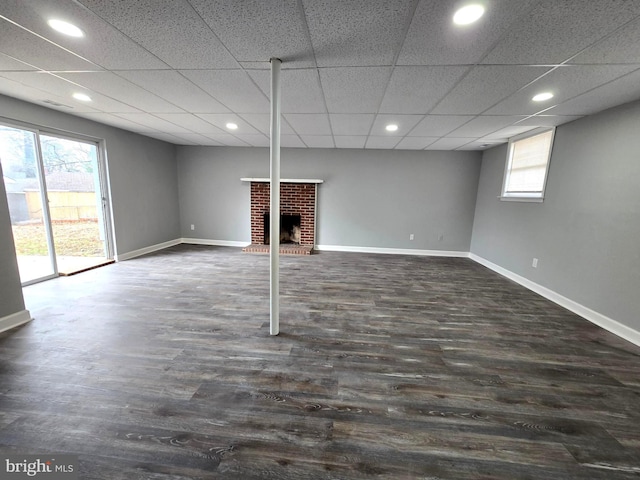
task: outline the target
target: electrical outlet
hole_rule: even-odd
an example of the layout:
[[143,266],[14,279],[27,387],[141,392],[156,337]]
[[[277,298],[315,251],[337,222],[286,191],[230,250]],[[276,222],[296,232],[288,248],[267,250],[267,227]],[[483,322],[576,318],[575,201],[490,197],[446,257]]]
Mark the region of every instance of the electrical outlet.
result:
[[537,258],[533,258],[532,265],[533,268],[537,268],[538,264],[538,260]]
[[191,224],[190,228],[192,229],[190,230],[195,230],[195,225],[193,224]]
[[412,232],[409,237],[409,240],[413,241],[414,239],[414,235]]

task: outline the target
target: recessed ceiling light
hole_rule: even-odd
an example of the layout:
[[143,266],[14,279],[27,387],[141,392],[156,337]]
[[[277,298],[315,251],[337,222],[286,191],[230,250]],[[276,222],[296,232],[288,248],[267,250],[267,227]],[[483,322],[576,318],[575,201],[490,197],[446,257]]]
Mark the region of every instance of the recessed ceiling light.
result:
[[50,27],[59,32],[69,36],[76,37],[84,37],[84,33],[81,29],[74,25],[70,23],[61,20],[55,19],[51,19],[47,22]]
[[454,15],[453,20],[455,24],[460,25],[467,25],[473,23],[479,19],[483,15],[485,10],[483,6],[478,4],[473,4],[460,8]]
[[83,93],[74,93],[72,96],[74,99],[85,102],[89,102],[92,101],[91,97]]
[[392,132],[397,131],[399,127],[395,124],[390,124],[385,127],[385,128],[387,131]]
[[234,123],[230,122],[226,124],[226,127],[231,130],[235,130],[238,129],[238,125]]
[[545,101],[551,99],[554,95],[550,92],[544,92],[534,96],[532,99],[533,101],[538,102]]

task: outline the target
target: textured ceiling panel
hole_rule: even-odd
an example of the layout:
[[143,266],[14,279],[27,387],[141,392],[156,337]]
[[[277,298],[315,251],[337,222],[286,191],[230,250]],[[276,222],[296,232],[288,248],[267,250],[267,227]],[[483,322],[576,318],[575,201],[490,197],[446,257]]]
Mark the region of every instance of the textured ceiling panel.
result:
[[190,81],[178,72],[171,70],[153,71],[116,71],[118,75],[128,80],[183,109],[193,113],[220,113],[229,112],[229,109],[224,106]]
[[97,112],[93,113],[84,113],[80,114],[81,117],[112,126],[124,129],[139,132],[145,132],[154,131],[153,128],[136,123],[109,113]]
[[[402,115],[380,114],[376,116],[373,126],[372,126],[370,135],[396,136],[404,136],[414,128],[417,123],[423,119],[423,115]],[[391,124],[398,125],[398,130],[394,132],[390,132],[386,131],[386,126]]]
[[332,68],[320,69],[321,84],[324,91],[329,113],[376,113],[382,99],[391,72],[391,68],[381,67],[363,67],[361,68]]
[[334,144],[333,137],[329,135],[301,135],[302,141],[310,148],[334,148]]
[[247,73],[241,70],[183,70],[182,74],[226,107],[237,113],[269,113],[270,105],[266,95],[256,86]]
[[125,119],[151,128],[160,131],[166,132],[171,134],[178,133],[193,133],[187,129],[171,122],[162,119],[150,114],[144,113],[120,113],[116,115]]
[[375,118],[375,114],[330,114],[329,116],[332,129],[334,135],[353,135],[357,136],[364,135],[368,135]]
[[[240,117],[250,124],[253,127],[263,134],[268,136],[270,133],[271,114],[241,114]],[[281,120],[281,134],[294,135],[295,133],[283,117]]]
[[[606,65],[574,65],[560,67],[483,113],[491,115],[518,114],[523,115],[536,113],[555,104],[560,103],[606,83],[633,70],[635,66],[624,65],[620,66]],[[554,93],[554,98],[546,102],[532,102],[532,98],[535,94],[548,91]],[[580,114],[580,112],[564,112],[569,115]]]
[[473,116],[462,116],[440,115],[426,115],[409,134],[409,136],[434,137],[444,136],[465,123],[473,119]]
[[[61,98],[63,103],[73,107],[75,111],[92,111],[99,110],[108,113],[122,112],[125,113],[141,113],[141,110],[103,95],[94,92],[84,87],[53,74],[49,74],[41,72],[2,72],[0,75],[28,86],[42,90],[41,99],[52,99],[50,94],[44,92],[55,92]],[[87,103],[76,100],[71,95],[76,92],[88,94],[92,97],[92,102]]]
[[395,67],[379,112],[386,113],[426,114],[445,96],[462,77],[468,69],[467,67],[450,66],[446,67]]
[[[96,15],[76,3],[63,0],[3,0],[1,13],[24,27],[85,58],[107,69],[144,69],[167,68],[168,66]],[[64,19],[72,22],[84,31],[88,40],[69,37],[51,29],[46,22],[50,18]]]
[[100,70],[100,67],[41,38],[3,19],[0,19],[0,52],[42,69],[49,70]]
[[573,58],[569,63],[588,64],[632,63],[640,64],[640,19],[637,19],[620,29],[610,36]]
[[[315,69],[308,69],[306,70],[282,70],[280,77],[281,99],[281,111],[284,113],[315,113],[326,111],[323,93],[321,88],[318,74]],[[270,96],[270,92],[271,74],[269,70],[251,70],[247,72],[260,88],[267,98]]]
[[510,126],[500,130],[492,133],[478,140],[482,141],[493,142],[501,141],[506,142],[510,138],[517,135],[527,132],[537,127],[522,125],[518,125],[514,126]]
[[450,132],[450,136],[463,138],[466,137],[483,137],[493,132],[514,124],[520,120],[522,120],[526,117],[510,116],[482,116],[474,119],[455,130]]
[[431,112],[438,114],[479,114],[503,99],[519,90],[523,86],[549,71],[549,67],[496,66],[475,66]]
[[209,134],[205,136],[216,142],[222,145],[229,146],[235,146],[244,147],[251,146],[249,143],[241,139],[234,135],[228,134]]
[[[196,10],[208,24],[236,59],[245,62],[266,62],[272,57],[279,58],[290,67],[315,67],[315,63],[310,40],[299,3],[292,1],[286,2],[257,0],[231,1],[189,0]],[[244,35],[238,35],[238,31],[243,31]]]
[[[253,135],[258,135],[262,133],[249,124],[249,123],[239,116],[234,114],[197,114],[198,117],[216,127],[225,133],[230,133],[234,135],[238,134]],[[226,125],[228,123],[235,123],[238,127],[238,129],[230,132]]]
[[60,76],[83,86],[92,91],[120,100],[125,103],[146,112],[155,113],[183,113],[184,111],[180,108],[128,81],[111,72],[66,72],[60,74]]
[[337,148],[353,148],[360,149],[364,148],[367,137],[365,136],[357,136],[334,136],[335,143]]
[[141,132],[143,135],[160,140],[178,145],[196,145],[196,143],[182,139],[178,136],[167,133],[161,132]]
[[182,113],[184,114],[163,114],[159,113],[154,115],[172,123],[180,126],[195,133],[203,134],[218,133],[228,133],[219,128],[211,124],[203,119],[192,114]]
[[465,145],[475,140],[474,138],[462,138],[448,137],[439,139],[435,142],[426,147],[427,150],[451,150],[456,149]]
[[256,147],[270,147],[270,139],[266,136],[261,134],[259,135],[254,135],[236,134],[235,136],[239,139],[251,146]]
[[30,71],[37,70],[37,68],[30,65],[19,60],[13,58],[7,55],[0,53],[0,71]]
[[365,148],[370,149],[392,149],[398,144],[401,139],[400,137],[384,136],[369,136],[365,144]]
[[584,94],[578,96],[566,102],[560,104],[546,113],[557,115],[589,115],[620,104],[640,99],[640,70],[637,70],[606,85],[592,90]]
[[[574,116],[552,115],[539,115],[526,118],[517,122],[516,126],[522,126],[545,127],[557,126],[566,123],[582,118],[581,116]],[[553,108],[550,112],[555,111]]]
[[[173,68],[181,69],[198,68],[229,68],[238,67],[237,63],[207,25],[186,0],[138,0],[134,1],[120,0],[77,0],[97,14]],[[121,55],[127,55],[127,50],[117,52]]]
[[306,147],[300,138],[296,135],[281,135],[281,146],[287,148],[304,148]]
[[438,137],[405,137],[396,145],[395,149],[421,150],[438,140]]
[[331,135],[331,129],[327,114],[285,114],[284,116],[295,132],[300,135]]
[[[47,91],[32,87],[5,77],[3,76],[10,76],[19,75],[19,73],[14,73],[2,72],[0,75],[0,94],[9,95],[16,98],[67,113],[95,112],[96,109],[84,105],[77,108],[73,108],[74,100],[60,96]],[[47,103],[44,101],[53,101],[61,105],[58,106]]]
[[447,2],[440,0],[421,0],[418,6],[397,62],[398,65],[442,65],[473,64],[479,61],[482,57],[518,17],[525,15],[538,0],[493,0],[490,8],[478,23],[466,26],[455,26],[451,20],[460,2]]
[[[200,145],[208,142],[215,143],[207,137],[203,135],[196,133],[176,133],[175,136],[190,143],[187,144]],[[217,143],[219,142],[214,142]]]
[[410,21],[414,2],[405,0],[302,0],[318,66],[362,66],[391,65],[402,44],[404,32]]
[[527,15],[522,17],[498,43],[494,49],[482,60],[483,64],[550,64],[563,62],[603,37],[608,32],[622,25],[640,13],[640,1],[602,0],[592,1],[578,0],[543,0]]

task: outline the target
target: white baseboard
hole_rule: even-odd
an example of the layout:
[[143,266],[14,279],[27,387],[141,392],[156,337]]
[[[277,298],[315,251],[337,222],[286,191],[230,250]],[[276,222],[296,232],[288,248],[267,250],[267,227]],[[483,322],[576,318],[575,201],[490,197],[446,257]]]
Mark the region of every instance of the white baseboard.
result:
[[344,246],[336,245],[317,245],[314,249],[321,251],[351,252],[364,253],[389,254],[405,255],[428,256],[459,257],[468,258],[469,252],[437,250],[401,249],[397,248],[375,247]]
[[13,314],[0,318],[0,333],[5,331],[27,323],[32,320],[31,313],[27,310],[23,310]]
[[637,331],[619,322],[599,313],[545,287],[525,278],[470,252],[469,258],[486,267],[516,282],[532,291],[565,308],[608,331],[636,345],[640,346],[640,332]]
[[200,245],[219,246],[240,247],[244,247],[250,244],[250,242],[237,241],[221,240],[202,239],[192,238],[182,238],[180,243]]
[[153,245],[129,252],[121,254],[117,254],[115,257],[115,261],[124,261],[150,253],[154,252],[177,245],[182,243],[182,239],[177,239],[164,242],[159,244]]

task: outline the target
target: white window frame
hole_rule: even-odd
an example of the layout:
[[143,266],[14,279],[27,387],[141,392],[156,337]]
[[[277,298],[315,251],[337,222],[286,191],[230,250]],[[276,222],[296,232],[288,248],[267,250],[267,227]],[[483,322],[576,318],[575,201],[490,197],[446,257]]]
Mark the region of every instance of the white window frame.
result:
[[[534,202],[543,202],[544,198],[555,136],[555,127],[550,128],[539,128],[511,138],[509,140],[507,157],[506,161],[500,200],[505,201]],[[547,154],[545,171],[541,191],[531,192],[506,192],[511,170],[515,143],[547,132],[551,132],[551,140],[549,149]]]

